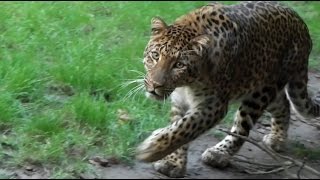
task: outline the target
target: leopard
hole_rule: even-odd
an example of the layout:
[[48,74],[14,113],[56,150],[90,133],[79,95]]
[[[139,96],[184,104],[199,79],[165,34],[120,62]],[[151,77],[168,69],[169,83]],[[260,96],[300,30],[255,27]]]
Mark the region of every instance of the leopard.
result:
[[[158,102],[170,99],[170,121],[167,126],[155,130],[136,147],[135,156],[138,161],[152,164],[155,170],[169,177],[184,177],[187,171],[188,151],[190,143],[217,125],[225,117],[228,112],[230,105],[238,103],[239,107],[236,111],[230,133],[248,137],[259,118],[266,112],[270,114],[270,132],[263,137],[262,142],[277,152],[283,150],[288,139],[288,132],[291,112],[294,111],[305,118],[315,118],[320,116],[320,110],[319,93],[311,94],[308,88],[308,60],[313,46],[308,27],[304,21],[294,9],[280,2],[268,1],[249,1],[230,5],[213,2],[194,9],[178,18],[173,23],[167,24],[160,16],[154,16],[151,20],[150,38],[143,52],[143,65],[145,72],[143,80],[146,98]],[[216,168],[223,168],[228,166],[232,157],[240,150],[245,140],[236,135],[228,134],[222,140],[212,147],[207,148],[200,157],[203,164]]]

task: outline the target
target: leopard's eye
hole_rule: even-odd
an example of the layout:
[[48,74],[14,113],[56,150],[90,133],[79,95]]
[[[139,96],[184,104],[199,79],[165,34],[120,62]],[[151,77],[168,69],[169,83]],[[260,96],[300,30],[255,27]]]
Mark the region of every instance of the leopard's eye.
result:
[[153,60],[158,61],[159,57],[159,53],[155,51],[153,51],[152,53],[151,51],[151,56]]
[[150,59],[147,59],[146,63],[148,64],[152,64],[154,62]]
[[178,62],[175,64],[175,68],[181,69],[182,68],[186,65],[182,64],[184,63]]

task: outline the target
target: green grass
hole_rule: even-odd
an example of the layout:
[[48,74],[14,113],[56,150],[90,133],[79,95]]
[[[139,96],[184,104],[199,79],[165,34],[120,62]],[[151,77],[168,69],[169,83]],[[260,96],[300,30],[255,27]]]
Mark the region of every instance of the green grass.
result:
[[306,145],[300,141],[295,139],[288,144],[289,147],[288,148],[291,153],[296,156],[300,158],[306,158],[310,161],[316,161],[320,159],[320,150],[315,147],[314,148],[306,147]]
[[320,55],[319,57],[320,51],[320,22],[319,24],[320,16],[320,3],[318,2],[306,1],[301,2],[295,1],[297,2],[287,1],[289,2],[284,2],[297,11],[299,15],[300,15],[307,25],[313,42],[313,48],[311,54],[309,58],[309,66],[310,68],[319,72],[320,70]]
[[[134,85],[121,87],[127,80],[137,78],[140,74],[131,70],[143,72],[142,55],[145,46],[149,38],[151,17],[160,16],[168,23],[173,22],[176,18],[197,7],[206,4],[206,2],[2,2],[0,6],[0,111],[0,159],[7,157],[5,161],[0,160],[0,168],[19,167],[29,163],[47,164],[54,167],[52,177],[56,178],[71,177],[74,172],[79,173],[88,169],[87,159],[91,156],[98,154],[105,156],[115,156],[123,160],[130,161],[134,151],[134,147],[156,128],[163,127],[168,123],[169,107],[167,103],[161,104],[145,98],[142,92],[133,97],[122,99]],[[306,4],[291,3],[306,21],[309,27],[314,43],[314,48],[310,61],[310,66],[315,69],[320,67],[319,59],[320,47],[320,28],[318,23],[320,7],[316,2],[310,2]],[[124,110],[131,118],[127,121],[119,120],[118,110]],[[224,123],[231,124],[236,107],[232,107]]]

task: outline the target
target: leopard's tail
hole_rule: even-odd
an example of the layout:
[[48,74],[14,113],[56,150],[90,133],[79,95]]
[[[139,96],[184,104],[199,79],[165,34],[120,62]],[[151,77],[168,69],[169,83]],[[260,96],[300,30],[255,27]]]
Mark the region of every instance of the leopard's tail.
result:
[[291,102],[294,108],[298,113],[306,118],[313,118],[320,117],[320,90],[317,91],[319,91],[314,98],[311,98],[308,93],[307,85],[308,79],[308,72],[306,71],[294,78],[294,80],[289,81],[288,85],[286,89]]

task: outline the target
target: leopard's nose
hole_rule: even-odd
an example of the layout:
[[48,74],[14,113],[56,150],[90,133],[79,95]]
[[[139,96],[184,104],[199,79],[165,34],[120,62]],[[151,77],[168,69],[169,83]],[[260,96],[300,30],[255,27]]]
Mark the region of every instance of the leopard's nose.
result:
[[163,84],[159,83],[155,81],[153,81],[152,85],[153,83],[153,87],[154,89],[163,87]]
[[147,87],[147,91],[152,94],[155,95],[159,95],[159,91],[162,86],[163,88],[163,85],[159,83],[153,81],[151,85],[150,83],[150,86]]
[[151,94],[156,95],[157,95],[155,87],[152,85],[150,85],[146,87],[146,91]]
[[154,95],[157,95],[155,91],[155,90],[151,91],[147,91],[150,93]]

